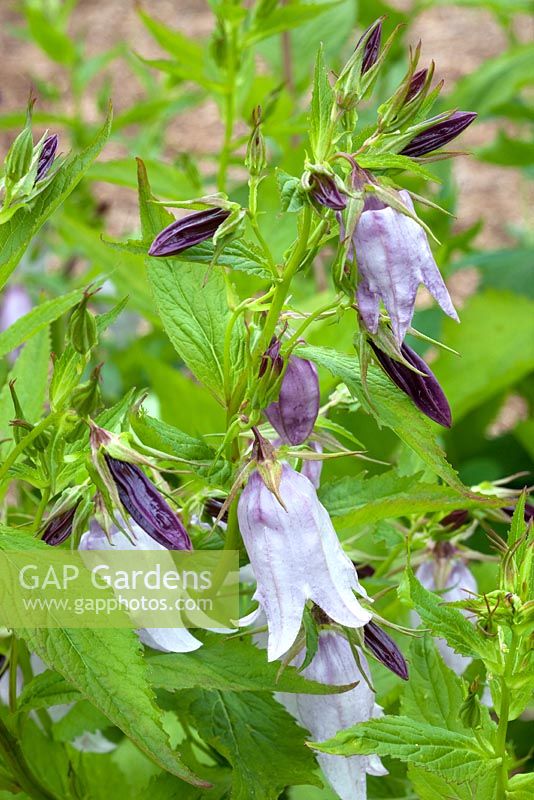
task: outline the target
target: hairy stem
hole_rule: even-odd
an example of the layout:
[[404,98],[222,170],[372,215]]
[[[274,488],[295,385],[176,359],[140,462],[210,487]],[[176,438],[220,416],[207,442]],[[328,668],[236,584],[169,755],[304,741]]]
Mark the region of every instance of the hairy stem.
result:
[[498,768],[496,800],[505,800],[508,783],[508,772],[506,744],[508,728],[508,722],[511,699],[511,692],[509,686],[510,679],[514,671],[518,640],[517,635],[512,631],[512,639],[506,659],[504,672],[500,680],[501,690],[501,700],[499,712],[499,720],[495,745],[495,756],[500,759],[500,764]]

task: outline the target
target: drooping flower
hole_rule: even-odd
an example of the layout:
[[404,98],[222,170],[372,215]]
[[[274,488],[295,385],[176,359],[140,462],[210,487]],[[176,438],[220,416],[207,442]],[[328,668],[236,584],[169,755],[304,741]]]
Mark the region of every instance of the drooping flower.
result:
[[[134,523],[130,523],[129,530],[130,538],[116,527],[112,529],[110,540],[96,521],[92,519],[89,531],[82,535],[79,546],[79,550],[127,551],[138,550],[145,550],[164,551],[168,549],[157,542],[140,527]],[[161,651],[168,652],[188,652],[198,649],[203,644],[191,634],[187,628],[178,627],[176,628],[154,628],[142,629],[138,631],[139,637],[144,644]]]
[[322,505],[311,482],[303,475],[295,471],[287,464],[282,464],[278,495],[285,508],[265,485],[258,471],[252,473],[238,502],[238,518],[241,532],[257,582],[254,598],[259,604],[259,608],[240,623],[251,624],[264,610],[267,620],[269,633],[268,650],[269,661],[279,658],[290,649],[298,634],[306,601],[313,600],[332,620],[348,627],[359,628],[371,620],[371,614],[363,608],[355,597],[354,591],[365,597],[365,591],[361,586],[354,566],[342,549],[327,511]]
[[414,371],[401,362],[394,359],[380,349],[374,342],[370,342],[371,346],[378,361],[383,370],[400,389],[411,398],[416,406],[428,417],[444,427],[450,427],[452,423],[451,410],[446,397],[438,381],[424,360],[404,342],[401,346],[400,351],[405,360],[425,375]]
[[53,134],[45,139],[39,157],[37,172],[35,182],[36,183],[44,178],[49,171],[54,161],[59,139],[58,134]]
[[[390,317],[392,330],[400,346],[412,320],[418,287],[422,282],[447,314],[454,319],[458,318],[447,289],[432,254],[425,231],[415,220],[388,206],[380,209],[365,209],[359,219],[353,239],[359,274],[357,294],[359,312],[364,325],[370,333],[376,334],[378,329],[380,300],[382,300]],[[409,193],[403,189],[398,195],[408,210],[413,212],[414,208]]]
[[320,391],[317,370],[314,364],[307,360],[292,356],[289,360],[280,389],[278,401],[272,403],[265,409],[265,413],[270,422],[284,442],[294,445],[302,444],[311,434],[319,411],[320,399]]
[[[304,728],[308,729],[315,741],[323,741],[332,737],[339,731],[381,715],[381,708],[375,704],[375,696],[356,663],[349,643],[341,633],[322,630],[319,635],[318,649],[311,663],[301,672],[306,678],[330,685],[339,685],[359,681],[355,688],[340,694],[323,695],[278,693],[276,697]],[[318,752],[317,759],[326,778],[341,800],[366,800],[366,774],[379,776],[388,774],[377,755],[343,757]],[[358,651],[361,666],[368,681],[370,677],[368,664],[362,652]],[[302,651],[292,662],[293,666],[300,667],[305,657]]]
[[412,157],[419,157],[442,147],[458,136],[473,122],[477,115],[475,112],[465,112],[459,111],[454,113],[447,119],[438,121],[433,125],[425,130],[415,135],[413,139],[400,151],[401,154]]
[[[443,602],[451,602],[467,600],[477,593],[477,584],[473,575],[462,559],[455,555],[455,549],[447,542],[441,546],[436,546],[431,559],[422,563],[416,572],[416,577],[425,588],[439,594]],[[456,653],[444,638],[435,638],[435,644],[446,665],[460,676],[473,660],[469,657]],[[421,623],[420,617],[416,612],[412,612],[412,623],[415,627]],[[463,609],[459,609],[464,616],[468,617],[469,612]]]
[[408,668],[405,660],[400,650],[392,638],[379,626],[374,622],[370,622],[364,626],[364,643],[377,659],[387,668],[404,680],[408,680]]
[[156,487],[138,466],[112,457],[106,454],[105,460],[117,489],[120,501],[126,510],[139,526],[160,545],[167,549],[192,549],[191,540],[179,516],[171,508]]
[[212,208],[193,213],[175,221],[160,232],[154,240],[149,250],[149,255],[156,257],[166,257],[176,255],[189,248],[213,237],[219,227],[230,215],[229,211],[219,208]]

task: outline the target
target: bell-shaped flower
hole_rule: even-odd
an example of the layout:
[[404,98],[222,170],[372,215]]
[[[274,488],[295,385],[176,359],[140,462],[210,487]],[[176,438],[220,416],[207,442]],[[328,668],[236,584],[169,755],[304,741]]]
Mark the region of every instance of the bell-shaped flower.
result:
[[347,627],[359,628],[371,620],[371,614],[362,607],[356,598],[354,592],[366,595],[358,580],[354,565],[342,549],[327,511],[322,505],[311,482],[303,475],[295,471],[287,464],[282,464],[277,494],[283,505],[266,486],[257,470],[252,473],[238,502],[238,515],[240,530],[258,583],[254,597],[260,607],[242,621],[241,625],[251,623],[264,611],[267,618],[269,635],[268,648],[268,661],[275,660],[288,651],[298,635],[305,603],[311,599],[334,621]]
[[[19,319],[29,313],[32,308],[32,301],[27,291],[24,286],[17,284],[13,284],[4,288],[2,298],[0,302],[0,332],[5,331]],[[8,353],[7,359],[11,364],[15,361],[22,347],[22,345]]]
[[[362,652],[358,650],[360,664],[366,675],[361,674],[347,639],[339,632],[322,630],[319,635],[318,648],[312,662],[301,672],[306,678],[330,685],[339,685],[359,681],[356,687],[344,693],[327,695],[297,694],[276,694],[277,698],[305,729],[309,730],[315,741],[323,741],[332,737],[339,731],[381,715],[381,708],[375,704],[375,696],[369,685],[370,677],[368,664]],[[388,774],[377,755],[371,755],[346,757],[322,753],[318,753],[317,758],[325,777],[341,800],[363,800],[367,797],[366,774],[380,776]],[[302,651],[291,663],[299,668],[305,659]]]
[[278,400],[270,404],[265,410],[265,414],[283,441],[295,445],[302,444],[311,434],[318,415],[320,403],[320,391],[317,370],[314,364],[308,360],[292,356],[289,360],[281,385]]
[[[416,577],[425,588],[439,594],[443,602],[465,601],[477,593],[477,584],[473,575],[462,559],[454,556],[454,552],[448,552],[451,548],[447,546],[445,554],[441,554],[439,546],[431,559],[422,563],[416,572]],[[455,652],[443,638],[435,638],[435,644],[445,664],[457,674],[461,675],[473,660],[469,657],[464,656]],[[417,626],[422,622],[417,612],[412,612],[412,625]],[[469,611],[459,609],[464,616],[468,617]]]
[[[417,292],[420,284],[424,284],[446,314],[458,321],[457,315],[445,284],[432,254],[425,231],[415,220],[391,207],[387,206],[382,208],[365,208],[358,222],[353,239],[359,274],[357,297],[360,316],[369,333],[377,334],[381,300],[389,315],[393,332],[397,343],[401,344],[412,320]],[[398,195],[410,213],[414,208],[409,193],[403,190]]]
[[[130,538],[117,528],[113,528],[109,540],[103,529],[93,520],[90,526],[90,530],[81,537],[79,550],[101,550],[106,551],[119,550],[157,550],[164,551],[169,548],[164,547],[147,534],[139,525],[131,522],[128,527]],[[138,631],[139,637],[144,644],[161,651],[168,652],[188,652],[198,649],[203,644],[191,634],[187,628],[178,627],[176,628],[154,628],[142,629]]]

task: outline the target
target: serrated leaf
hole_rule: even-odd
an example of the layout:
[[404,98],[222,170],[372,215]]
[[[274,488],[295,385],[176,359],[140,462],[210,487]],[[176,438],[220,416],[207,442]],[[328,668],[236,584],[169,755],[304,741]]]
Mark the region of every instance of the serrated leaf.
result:
[[392,757],[437,774],[446,779],[459,783],[472,780],[487,771],[496,767],[499,762],[480,746],[475,738],[416,721],[404,716],[387,716],[362,723],[339,733],[333,738],[325,742],[312,744],[313,748],[322,752],[344,756],[374,754]]
[[447,461],[443,450],[436,440],[432,426],[424,415],[418,411],[409,398],[396,387],[392,383],[383,372],[371,366],[367,374],[367,381],[372,405],[370,405],[362,389],[360,367],[358,359],[328,348],[305,346],[299,346],[295,352],[325,368],[345,383],[350,391],[360,402],[364,408],[375,416],[378,422],[394,430],[401,440],[416,452],[430,468],[448,484],[463,493],[467,491],[459,479],[457,473]]
[[318,50],[315,67],[310,117],[310,140],[314,163],[320,163],[326,158],[330,146],[331,128],[331,117],[334,101],[333,91],[329,82],[324,59],[324,53],[322,43]]
[[358,156],[358,163],[362,168],[366,168],[372,170],[408,170],[425,179],[439,183],[442,181],[428,169],[416,161],[406,156],[388,153],[376,154],[371,153],[369,154],[363,154]]
[[291,2],[282,6],[278,6],[267,16],[259,16],[246,38],[245,45],[250,46],[262,40],[298,26],[311,20],[323,13],[340,4],[343,0],[322,0],[322,2]]
[[431,512],[492,506],[499,507],[505,502],[498,498],[491,498],[481,495],[477,498],[470,496],[469,498],[449,487],[437,484],[422,483],[420,474],[413,476],[399,476],[394,470],[367,479],[357,476],[344,476],[336,481],[324,485],[320,490],[321,500],[335,520],[336,529],[340,530],[357,525],[363,525],[389,518],[408,517]]
[[293,667],[280,668],[280,663],[268,663],[264,652],[249,643],[236,639],[221,641],[216,639],[206,642],[205,646],[191,653],[176,654],[152,655],[148,658],[150,680],[154,686],[171,691],[197,687],[210,689],[254,692],[263,691],[270,692],[277,691],[293,693],[328,694],[342,692],[351,688],[352,684],[334,687],[306,679]]
[[300,179],[289,174],[277,167],[276,172],[276,177],[281,199],[281,208],[282,212],[297,212],[303,207],[305,199],[305,194]]
[[304,746],[305,733],[282,707],[270,695],[247,692],[211,692],[197,690],[190,708],[194,723],[203,738],[231,763],[233,769],[232,800],[276,800],[285,786],[303,783],[321,785],[314,773],[315,764],[312,754]]
[[79,154],[67,156],[51,183],[36,199],[31,210],[21,209],[6,223],[0,227],[0,288],[2,288],[20,260],[32,238],[51,215],[64,201],[75,188],[92,162],[96,159],[108,138],[111,128],[111,110],[107,120],[90,145]]
[[506,793],[506,800],[531,800],[534,793],[534,774],[530,773],[531,774],[518,774],[513,776],[509,781]]
[[493,646],[457,609],[445,605],[439,595],[425,589],[415,577],[412,571],[409,567],[407,570],[411,599],[425,626],[429,628],[434,635],[445,638],[449,645],[458,653],[463,655],[490,661],[494,658]]
[[47,670],[37,675],[28,683],[24,687],[18,699],[17,710],[26,712],[34,709],[47,708],[53,705],[69,703],[79,698],[79,691],[73,687],[59,674],[51,670]]

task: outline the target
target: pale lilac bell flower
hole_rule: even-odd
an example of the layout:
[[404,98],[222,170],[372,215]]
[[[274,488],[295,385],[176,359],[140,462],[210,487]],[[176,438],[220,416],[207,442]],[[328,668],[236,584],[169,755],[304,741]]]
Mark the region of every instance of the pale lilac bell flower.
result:
[[371,613],[363,608],[355,596],[355,591],[366,598],[366,592],[360,584],[353,564],[341,547],[328,513],[317,497],[316,490],[308,478],[285,463],[281,465],[281,476],[278,492],[285,509],[266,486],[257,470],[252,473],[238,503],[238,517],[241,532],[257,582],[254,598],[259,604],[257,609],[240,621],[242,626],[256,621],[263,611],[267,617],[268,631],[268,660],[272,661],[284,655],[292,646],[300,629],[304,607],[308,600],[312,600],[334,621],[347,627],[358,628],[370,621]]
[[[5,331],[19,319],[31,311],[32,307],[32,301],[27,291],[24,286],[17,284],[13,284],[6,287],[3,292],[0,301],[0,332]],[[10,352],[6,357],[11,364],[15,361],[21,349],[22,345]]]

